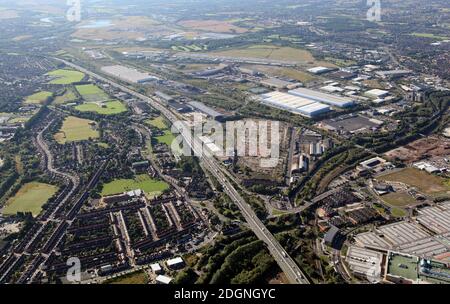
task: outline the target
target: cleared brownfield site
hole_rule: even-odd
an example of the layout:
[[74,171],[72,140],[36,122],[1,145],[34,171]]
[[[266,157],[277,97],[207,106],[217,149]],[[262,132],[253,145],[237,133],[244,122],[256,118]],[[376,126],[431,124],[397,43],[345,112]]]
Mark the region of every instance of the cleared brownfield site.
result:
[[397,159],[403,161],[407,163],[411,163],[416,162],[420,160],[435,156],[445,156],[450,154],[450,140],[442,137],[435,136],[431,136],[426,138],[420,139],[402,147],[390,151],[385,154],[388,158],[393,160]]
[[450,191],[450,187],[446,184],[444,179],[430,174],[424,171],[414,168],[406,168],[401,170],[378,177],[377,178],[378,180],[383,181],[399,182],[416,188],[423,193],[433,195],[442,194],[446,193]]

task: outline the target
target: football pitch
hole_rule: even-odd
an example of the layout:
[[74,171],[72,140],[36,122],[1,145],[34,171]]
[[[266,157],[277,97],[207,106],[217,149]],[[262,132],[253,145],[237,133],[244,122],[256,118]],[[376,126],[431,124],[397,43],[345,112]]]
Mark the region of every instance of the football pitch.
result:
[[54,138],[58,143],[63,144],[70,142],[86,140],[100,137],[99,136],[99,132],[94,128],[95,122],[90,120],[78,118],[73,116],[70,116],[65,119],[63,124],[59,132],[55,134]]
[[109,100],[109,96],[102,90],[98,87],[92,84],[88,84],[86,85],[79,85],[75,86],[77,90],[82,97],[86,102],[102,102],[107,101]]
[[31,183],[24,184],[14,196],[8,200],[4,209],[3,210],[3,214],[8,215],[14,215],[20,212],[31,212],[35,218],[42,210],[42,206],[58,191],[58,187],[51,185],[43,183],[35,182],[29,182]]
[[51,81],[50,80],[50,84],[56,84],[65,85],[74,83],[79,82],[83,79],[85,75],[82,73],[78,71],[68,70],[64,69],[60,69],[48,73],[47,75],[53,76],[56,78]]
[[152,196],[157,195],[169,188],[168,184],[162,181],[157,180],[150,178],[147,174],[137,175],[134,179],[118,179],[104,185],[101,194],[102,196],[106,196],[125,192],[139,189],[145,192],[147,196]]
[[76,106],[75,109],[82,112],[93,112],[104,115],[113,115],[122,113],[127,111],[127,109],[125,105],[121,102],[117,100],[113,101],[104,102],[100,104],[92,102],[88,103],[86,103]]

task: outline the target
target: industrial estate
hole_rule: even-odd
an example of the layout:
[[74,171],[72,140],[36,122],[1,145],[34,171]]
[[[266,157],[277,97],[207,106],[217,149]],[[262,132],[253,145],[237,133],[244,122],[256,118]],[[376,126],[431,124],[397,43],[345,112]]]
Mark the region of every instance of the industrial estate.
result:
[[[60,1],[46,0],[47,5],[14,3],[0,5],[0,127],[0,284],[450,284],[450,12],[447,0],[433,0],[433,10],[423,2],[412,0],[389,3],[382,11],[382,21],[367,20],[367,7],[344,1],[330,5],[320,0],[295,0],[260,4],[255,0],[224,3],[220,1],[175,1],[169,5],[164,1],[82,1],[80,21],[66,18],[67,5]],[[76,264],[78,276],[70,276]],[[216,136],[229,140],[225,146]]]

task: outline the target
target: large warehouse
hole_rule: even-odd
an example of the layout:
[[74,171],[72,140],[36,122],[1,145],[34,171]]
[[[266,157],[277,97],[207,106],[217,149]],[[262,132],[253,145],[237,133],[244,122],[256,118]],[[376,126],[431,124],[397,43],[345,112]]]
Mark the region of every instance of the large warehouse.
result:
[[331,111],[330,107],[321,103],[317,102],[313,100],[304,98],[281,92],[277,91],[261,95],[262,101],[264,104],[284,110],[286,110],[298,114],[309,117],[314,117],[320,114]]
[[354,100],[350,99],[351,98],[342,97],[330,94],[324,93],[314,90],[303,88],[299,88],[294,90],[291,90],[287,93],[297,96],[312,100],[318,102],[324,103],[335,107],[344,108],[354,105]]
[[140,72],[134,69],[119,65],[116,65],[112,66],[105,66],[101,68],[102,71],[110,75],[121,79],[127,82],[134,83],[143,83],[151,81],[157,80],[158,78],[145,73]]

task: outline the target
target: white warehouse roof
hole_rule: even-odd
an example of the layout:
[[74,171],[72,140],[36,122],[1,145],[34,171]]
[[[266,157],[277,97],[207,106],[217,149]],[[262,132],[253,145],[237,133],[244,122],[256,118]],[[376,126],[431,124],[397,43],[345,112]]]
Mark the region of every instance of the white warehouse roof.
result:
[[389,93],[389,91],[377,89],[373,89],[371,90],[367,91],[366,90],[365,95],[373,97],[380,98],[387,96]]
[[330,71],[331,71],[331,69],[326,67],[319,66],[317,67],[316,67],[308,69],[308,72],[315,74],[319,74],[324,73]]
[[121,79],[127,82],[136,83],[142,83],[153,80],[157,79],[157,77],[149,75],[150,74],[139,72],[138,70],[129,68],[125,66],[117,65],[113,65],[115,66],[103,66],[101,69],[103,72],[113,76]]
[[162,275],[158,275],[156,278],[156,281],[163,284],[170,284],[170,283],[172,280],[172,278]]
[[184,263],[183,259],[180,257],[176,257],[178,258],[174,258],[167,261],[167,265],[170,267],[171,266],[182,264]]
[[279,92],[273,92],[261,95],[262,99],[262,103],[284,110],[303,115],[308,117],[312,117],[322,113],[327,112],[331,110],[329,106],[320,103],[313,100],[285,93]]
[[263,97],[267,101],[273,103],[295,108],[307,105],[313,103],[314,103],[314,101],[300,97],[285,93],[279,92],[270,92],[272,93],[264,94]]
[[326,105],[319,103],[313,103],[306,106],[299,108],[298,111],[303,114],[309,117],[313,117],[318,115],[319,114],[331,111],[330,107],[327,105]]
[[303,88],[299,88],[294,90],[291,90],[287,93],[294,95],[305,98],[310,99],[314,101],[328,104],[332,106],[343,108],[348,107],[354,104],[354,100],[349,98],[334,95],[320,92],[315,90],[307,89]]
[[153,263],[155,264],[151,264],[150,266],[153,272],[156,273],[162,270],[161,265],[160,267],[159,263]]
[[330,84],[330,85],[325,86],[320,88],[321,90],[329,92],[341,92],[345,90],[343,89],[338,87]]

